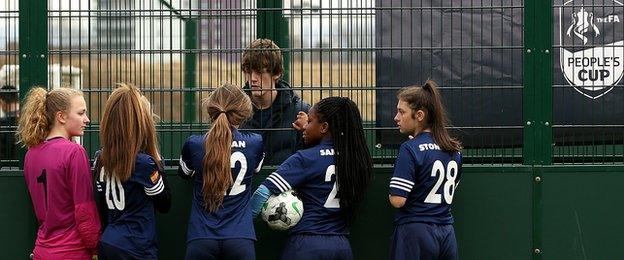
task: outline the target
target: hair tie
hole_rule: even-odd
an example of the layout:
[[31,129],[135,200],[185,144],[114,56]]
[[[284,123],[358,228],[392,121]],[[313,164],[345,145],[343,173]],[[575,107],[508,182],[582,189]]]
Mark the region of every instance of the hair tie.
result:
[[218,112],[220,113],[218,114],[227,113],[227,112],[222,110]]

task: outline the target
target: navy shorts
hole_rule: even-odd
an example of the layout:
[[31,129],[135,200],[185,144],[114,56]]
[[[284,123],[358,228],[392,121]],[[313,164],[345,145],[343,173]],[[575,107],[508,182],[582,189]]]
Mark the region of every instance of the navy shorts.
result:
[[457,244],[454,229],[452,225],[442,225],[426,223],[410,223],[396,226],[395,227],[391,247],[390,258],[394,260],[404,260],[402,259],[418,260],[441,259],[454,260],[458,259]]
[[282,255],[281,259],[314,260],[349,260],[353,259],[353,256],[349,242],[346,236],[338,235],[291,235],[288,239]]
[[189,242],[188,241],[185,259],[187,260],[204,259],[221,259],[226,260],[230,259],[235,260],[255,260],[255,250],[254,241],[250,239],[227,239],[223,240],[209,239],[197,239]]
[[125,251],[114,246],[112,246],[102,242],[99,243],[98,254],[98,259],[101,260],[133,260],[150,259],[143,257],[135,256]]

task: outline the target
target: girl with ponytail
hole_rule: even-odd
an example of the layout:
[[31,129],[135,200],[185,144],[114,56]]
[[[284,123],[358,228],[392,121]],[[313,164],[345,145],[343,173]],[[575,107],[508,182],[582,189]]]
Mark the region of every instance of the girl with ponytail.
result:
[[183,178],[192,180],[194,189],[187,238],[186,259],[255,259],[254,241],[256,240],[249,203],[251,192],[252,175],[260,170],[264,156],[262,136],[254,133],[239,131],[238,127],[246,120],[252,116],[252,106],[250,98],[238,86],[225,84],[213,91],[205,103],[206,109],[212,124],[207,134],[190,136],[183,146],[180,159],[178,174]]
[[328,97],[320,101],[309,110],[309,115],[300,114],[300,118],[308,118],[303,127],[303,140],[310,148],[298,151],[284,162],[258,187],[252,199],[252,208],[255,216],[259,213],[261,207],[271,194],[279,194],[293,188],[302,200],[304,207],[303,215],[299,222],[291,229],[287,244],[282,254],[282,259],[354,259],[348,239],[349,226],[356,214],[372,178],[372,161],[365,138],[360,113],[356,104],[346,97]]
[[28,189],[39,225],[33,253],[33,259],[90,259],[95,252],[99,237],[100,225],[95,202],[93,196],[91,171],[86,151],[83,147],[72,141],[73,137],[82,136],[89,121],[86,104],[81,91],[67,88],[56,89],[49,92],[44,88],[36,87],[28,91],[19,121],[17,133],[18,143],[28,148],[24,161],[24,173]]
[[455,192],[461,178],[462,166],[461,145],[459,141],[451,137],[447,131],[448,121],[437,84],[430,80],[421,86],[411,86],[401,89],[398,93],[397,113],[394,119],[401,133],[414,137],[400,146],[395,165],[394,172],[389,185],[389,198],[391,206],[398,208],[394,222],[395,227],[391,249],[391,259],[458,259],[451,206]]

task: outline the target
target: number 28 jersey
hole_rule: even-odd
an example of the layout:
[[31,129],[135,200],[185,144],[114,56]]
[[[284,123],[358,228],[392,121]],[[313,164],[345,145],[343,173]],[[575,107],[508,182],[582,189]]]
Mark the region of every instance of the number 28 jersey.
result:
[[450,153],[442,150],[434,141],[430,132],[424,132],[403,143],[400,147],[395,164],[393,176],[390,181],[389,190],[390,195],[404,197],[406,201],[405,205],[396,212],[394,223],[398,225],[414,222],[442,224],[453,224],[454,220],[450,210],[454,194],[461,177],[462,156],[459,152]]
[[178,174],[184,178],[192,178],[194,188],[187,237],[187,242],[197,239],[227,239],[240,238],[256,240],[251,209],[249,205],[252,191],[252,176],[260,170],[264,156],[262,136],[249,132],[241,132],[236,129],[232,129],[233,141],[231,147],[231,155],[230,159],[233,184],[231,188],[227,190],[222,204],[216,212],[211,213],[206,210],[203,195],[203,161],[205,153],[204,141],[207,135],[193,135],[188,138],[182,149]]

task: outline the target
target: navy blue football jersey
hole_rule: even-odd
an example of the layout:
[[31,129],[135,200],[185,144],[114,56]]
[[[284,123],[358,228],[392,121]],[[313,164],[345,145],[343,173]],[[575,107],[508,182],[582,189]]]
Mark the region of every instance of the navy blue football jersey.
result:
[[405,205],[397,211],[395,218],[395,224],[399,225],[404,223],[417,222],[443,224],[453,224],[451,209],[454,194],[460,180],[462,169],[462,158],[459,152],[451,153],[442,151],[433,139],[429,132],[424,132],[403,143],[400,147],[395,164],[394,172],[390,182],[390,195],[405,197],[406,201]]
[[106,214],[108,223],[100,239],[101,242],[114,246],[134,255],[147,259],[157,259],[157,242],[155,209],[154,204],[150,197],[156,196],[166,191],[162,169],[156,163],[154,158],[144,153],[139,153],[136,158],[134,170],[129,179],[123,182],[109,174],[105,176],[106,169],[98,166],[99,150],[96,154],[96,189],[104,205],[100,205],[107,209]]
[[263,183],[272,194],[279,194],[288,190],[294,189],[303,203],[304,211],[302,218],[291,230],[290,234],[348,235],[347,223],[341,216],[340,211],[339,198],[337,198],[337,190],[334,160],[334,152],[332,140],[322,140],[320,144],[308,149],[298,151],[281,164]]
[[252,175],[260,170],[264,156],[262,136],[249,132],[242,132],[232,128],[233,140],[231,147],[231,169],[233,184],[231,188],[227,190],[222,206],[215,212],[211,213],[206,210],[202,191],[203,183],[203,161],[205,153],[204,141],[207,135],[194,135],[189,137],[182,148],[179,173],[192,178],[194,187],[190,217],[187,236],[187,242],[197,239],[226,239],[237,238],[256,239],[253,223],[251,210],[249,204],[252,191]]

